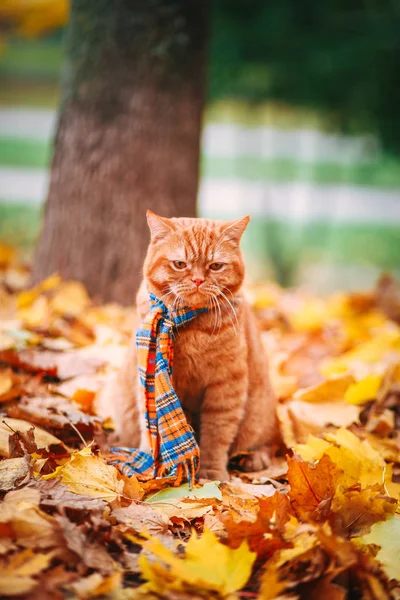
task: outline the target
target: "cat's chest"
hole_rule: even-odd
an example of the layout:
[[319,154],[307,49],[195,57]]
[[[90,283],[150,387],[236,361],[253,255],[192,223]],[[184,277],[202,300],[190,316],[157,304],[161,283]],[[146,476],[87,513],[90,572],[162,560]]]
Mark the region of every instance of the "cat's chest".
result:
[[215,362],[220,342],[217,335],[212,336],[196,327],[187,327],[176,335],[174,343],[173,374],[173,380],[175,389],[183,405],[190,410],[197,411],[200,409],[205,390],[213,375],[212,363]]

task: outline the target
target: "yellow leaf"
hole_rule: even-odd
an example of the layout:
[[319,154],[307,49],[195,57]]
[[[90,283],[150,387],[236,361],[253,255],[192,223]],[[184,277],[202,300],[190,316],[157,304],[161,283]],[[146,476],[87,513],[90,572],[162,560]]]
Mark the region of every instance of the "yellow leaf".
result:
[[44,322],[49,313],[49,306],[47,298],[43,296],[38,296],[29,307],[22,309],[18,310],[17,315],[19,319],[23,321],[26,326],[31,327],[37,327],[42,326]]
[[8,266],[13,262],[15,255],[15,249],[10,246],[0,243],[0,266]]
[[53,289],[59,285],[61,281],[60,275],[53,275],[41,282],[30,290],[26,290],[18,294],[17,300],[18,308],[21,309],[29,307],[36,299],[41,293]]
[[69,586],[77,595],[78,597],[83,599],[90,598],[103,597],[117,590],[121,586],[122,580],[122,573],[117,571],[106,577],[104,577],[99,573],[93,573],[87,577],[81,579]]
[[324,441],[310,435],[306,444],[298,444],[295,448],[296,453],[304,460],[311,461],[319,460],[324,455],[329,456],[334,463],[341,469],[346,477],[342,483],[348,487],[355,484],[359,484],[364,488],[370,485],[377,485],[384,486],[386,476],[386,465],[384,460],[380,454],[373,448],[367,440],[361,440],[351,432],[343,428],[339,428],[335,433],[326,433]]
[[156,593],[164,593],[166,589],[173,590],[198,589],[216,592],[224,596],[228,595],[242,588],[249,579],[256,554],[250,551],[246,540],[236,550],[222,544],[212,532],[206,529],[199,538],[194,533],[185,547],[185,558],[181,558],[163,545],[158,538],[150,538],[143,547],[162,562],[152,560],[143,552],[138,560],[142,571],[142,575],[147,581],[146,588]]
[[43,476],[43,479],[49,479],[60,477],[62,482],[66,485],[71,492],[105,500],[109,502],[121,497],[123,493],[124,482],[120,477],[116,468],[106,463],[102,457],[93,454],[90,447],[86,447],[81,450],[74,452],[66,463],[56,468],[54,472],[48,475]]
[[68,21],[69,3],[67,0],[2,0],[0,7],[0,18],[5,21],[13,25],[19,35],[30,37],[35,37],[59,28],[65,25]]
[[33,577],[49,567],[51,561],[54,554],[54,551],[46,554],[34,552],[32,549],[27,549],[11,556],[9,560],[8,564],[2,566],[2,571],[0,575],[0,589],[3,597],[17,596],[28,593],[39,583]]
[[314,386],[306,388],[300,389],[294,394],[293,398],[304,402],[315,403],[330,401],[342,401],[347,390],[355,381],[353,376],[349,374],[342,374],[335,377],[333,377]]
[[390,579],[400,580],[400,515],[394,515],[383,522],[377,523],[372,526],[370,533],[358,539],[364,544],[374,544],[381,547],[375,558],[380,561],[386,573]]
[[86,307],[90,305],[90,299],[84,286],[80,282],[74,281],[69,281],[67,282],[63,282],[59,287],[51,300],[51,307],[56,313],[69,315],[72,316],[78,316]]
[[318,460],[331,448],[331,444],[324,439],[318,438],[313,435],[309,435],[307,443],[303,444],[299,444],[295,446],[295,451],[304,461],[311,462]]
[[19,553],[12,555],[8,564],[3,572],[19,576],[27,576],[34,575],[41,571],[45,570],[49,565],[54,554],[54,552],[50,552],[46,554],[40,553],[35,553],[33,549],[27,549]]
[[339,427],[347,427],[359,421],[360,408],[348,404],[344,402],[321,402],[314,404],[298,400],[294,400],[284,403],[280,403],[277,408],[277,413],[281,428],[281,432],[285,443],[288,448],[292,448],[298,443],[305,442],[310,434],[317,435],[321,434],[327,426],[329,424]]
[[325,325],[328,314],[329,314],[325,303],[322,299],[310,297],[305,297],[297,310],[290,313],[289,319],[295,331],[311,331],[319,329]]
[[378,392],[382,382],[382,376],[380,375],[369,374],[364,378],[357,382],[349,386],[344,395],[346,402],[357,405],[362,404],[377,397]]
[[353,349],[336,358],[327,360],[322,363],[320,370],[322,374],[328,378],[342,373],[350,369],[356,368],[360,363],[370,367],[373,365],[378,366],[383,362],[383,367],[388,363],[398,362],[400,355],[400,330],[394,325],[388,330],[380,333],[369,340],[360,344]]

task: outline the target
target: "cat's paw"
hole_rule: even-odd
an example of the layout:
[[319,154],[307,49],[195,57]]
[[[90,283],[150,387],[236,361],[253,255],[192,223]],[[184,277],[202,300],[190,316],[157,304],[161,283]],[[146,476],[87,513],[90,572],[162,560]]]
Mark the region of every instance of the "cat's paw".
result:
[[204,467],[200,467],[199,474],[199,480],[207,480],[218,481],[222,482],[229,481],[230,477],[227,469],[220,469]]
[[248,454],[241,465],[242,469],[246,472],[253,472],[260,471],[269,467],[271,463],[271,450],[267,447],[263,447],[263,448],[251,451],[250,450]]

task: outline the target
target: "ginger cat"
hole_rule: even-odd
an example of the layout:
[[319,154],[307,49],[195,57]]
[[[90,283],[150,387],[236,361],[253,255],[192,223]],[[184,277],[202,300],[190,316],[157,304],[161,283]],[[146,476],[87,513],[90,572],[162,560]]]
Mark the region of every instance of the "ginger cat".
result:
[[[275,400],[269,381],[267,363],[255,318],[241,291],[245,269],[239,242],[249,220],[248,216],[233,222],[224,222],[195,218],[163,218],[148,211],[147,215],[151,239],[144,265],[144,278],[137,296],[138,319],[142,319],[149,309],[148,293],[152,292],[170,308],[181,306],[208,307],[210,311],[199,315],[191,322],[177,330],[174,345],[173,384],[189,423],[194,428],[201,452],[199,476],[203,478],[225,480],[229,478],[227,470],[228,456],[234,453],[251,451],[245,462],[245,470],[259,470],[269,465],[270,447],[279,438],[275,410]],[[100,396],[98,406],[99,414],[114,418],[120,444],[148,450],[148,437],[141,414],[143,409],[136,404],[137,375],[135,333],[125,365]]]

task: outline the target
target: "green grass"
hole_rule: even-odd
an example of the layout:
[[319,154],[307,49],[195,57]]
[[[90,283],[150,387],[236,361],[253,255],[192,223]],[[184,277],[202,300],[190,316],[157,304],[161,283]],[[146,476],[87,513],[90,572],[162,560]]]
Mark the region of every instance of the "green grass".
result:
[[40,230],[41,218],[41,207],[29,205],[29,202],[18,204],[13,204],[0,198],[0,240],[15,247],[26,250],[30,250],[35,243]]
[[36,40],[31,41],[23,40],[8,40],[6,46],[0,57],[0,77],[17,78],[27,77],[30,78],[38,77],[48,79],[59,79],[61,68],[64,57],[64,50],[63,46],[60,42],[48,41],[44,40],[40,41]]
[[285,159],[268,160],[255,156],[240,156],[233,158],[202,155],[202,175],[208,179],[220,178],[259,181],[265,180],[282,182],[289,181],[305,181],[320,184],[339,183],[386,188],[400,187],[400,170],[398,161],[387,157],[376,163],[360,163],[347,166],[332,162],[311,163]]
[[40,168],[44,168],[48,166],[51,156],[51,146],[50,142],[44,142],[28,139],[18,139],[14,138],[0,137],[0,166]]
[[[286,159],[266,160],[258,157],[242,156],[235,158],[228,158],[202,155],[202,172],[204,177],[208,179],[224,178],[229,179],[238,179],[254,181],[306,181],[318,184],[343,183],[384,188],[391,188],[400,187],[400,171],[397,161],[385,156],[380,162],[372,164],[357,164],[347,167],[333,163],[307,163]],[[26,139],[20,139],[0,137],[0,165],[17,167],[46,168],[51,158],[52,147],[50,142]]]

